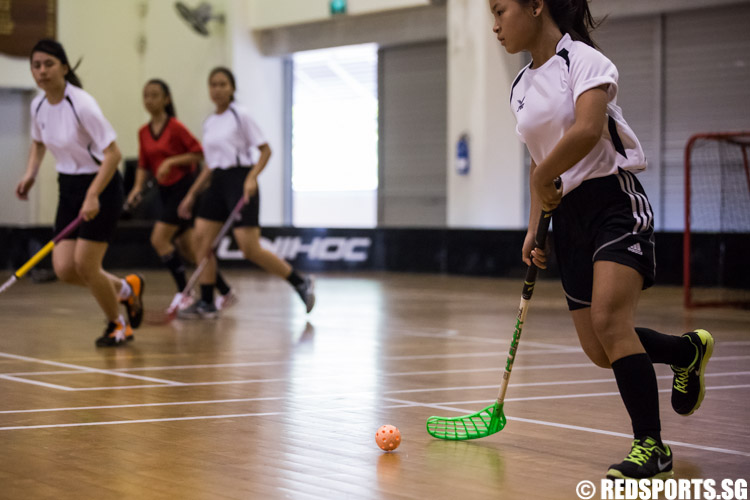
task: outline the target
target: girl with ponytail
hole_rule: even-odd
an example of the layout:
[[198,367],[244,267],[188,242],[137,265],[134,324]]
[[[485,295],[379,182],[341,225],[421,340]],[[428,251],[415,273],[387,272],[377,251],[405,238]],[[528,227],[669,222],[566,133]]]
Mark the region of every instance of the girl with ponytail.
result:
[[[680,415],[691,415],[701,404],[705,390],[704,369],[713,349],[713,337],[705,330],[695,330],[678,337],[635,326],[635,312],[641,290],[653,285],[655,277],[653,211],[644,190],[634,174],[645,170],[647,164],[640,144],[616,103],[619,73],[613,63],[598,51],[590,33],[596,25],[586,0],[489,0],[494,19],[493,31],[508,53],[528,51],[533,59],[513,81],[510,99],[511,109],[517,121],[517,135],[527,146],[531,159],[530,177],[531,205],[529,227],[522,251],[522,261],[546,268],[546,252],[533,244],[539,210],[554,210],[553,218],[555,250],[565,296],[583,350],[596,366],[613,370],[619,391],[632,422],[634,438],[630,452],[621,463],[612,465],[607,472],[608,478],[633,479],[672,477],[672,451],[661,439],[657,381],[652,363],[669,363],[673,371],[672,407]],[[561,179],[561,188],[556,187],[555,179]]]
[[[64,48],[59,42],[46,39],[38,42],[31,51],[30,59],[32,76],[42,92],[33,99],[31,107],[31,146],[25,175],[16,188],[17,197],[26,201],[48,148],[55,158],[58,174],[59,198],[55,224],[56,233],[80,216],[83,220],[77,229],[55,246],[52,255],[53,266],[58,278],[68,283],[87,287],[106,316],[107,327],[95,343],[100,347],[121,345],[133,339],[132,328],[138,328],[142,319],[143,278],[133,273],[121,279],[103,270],[102,263],[109,244],[113,237],[124,199],[121,175],[117,168],[121,158],[115,132],[93,97],[82,89],[80,80],[70,66]],[[127,318],[119,313],[118,300],[127,308]]]
[[[167,310],[184,310],[193,304],[192,296],[180,294],[187,285],[184,260],[195,262],[192,241],[192,217],[182,219],[178,214],[178,207],[197,177],[199,164],[203,158],[203,150],[200,143],[177,118],[170,89],[166,82],[160,79],[150,79],[143,88],[143,104],[151,119],[139,129],[139,160],[133,187],[127,197],[127,204],[132,208],[141,201],[143,190],[149,177],[153,177],[157,182],[160,201],[158,218],[152,230],[150,240],[154,249],[174,279],[178,291]],[[238,300],[219,272],[216,272],[216,286],[221,294],[214,301],[217,309],[226,309]]]
[[259,216],[260,209],[258,175],[265,169],[271,155],[271,149],[261,130],[245,107],[235,102],[236,81],[233,72],[227,67],[216,67],[209,74],[208,81],[209,95],[215,107],[214,112],[203,123],[203,141],[206,165],[181,203],[178,212],[184,215],[192,212],[196,202],[196,194],[203,191],[196,212],[194,242],[198,259],[208,258],[208,264],[200,276],[200,299],[190,307],[179,312],[177,316],[185,319],[216,318],[218,313],[214,297],[216,259],[211,250],[212,243],[242,197],[244,203],[234,224],[233,235],[245,258],[264,270],[285,280],[291,285],[302,301],[308,314],[316,304],[313,277],[300,274],[287,262],[261,246]]

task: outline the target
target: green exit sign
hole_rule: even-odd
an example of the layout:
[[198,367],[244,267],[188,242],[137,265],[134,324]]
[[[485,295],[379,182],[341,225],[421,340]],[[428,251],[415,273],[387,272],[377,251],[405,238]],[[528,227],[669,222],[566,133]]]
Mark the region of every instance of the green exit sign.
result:
[[346,14],[347,10],[347,0],[330,0],[329,6],[331,15],[335,15]]

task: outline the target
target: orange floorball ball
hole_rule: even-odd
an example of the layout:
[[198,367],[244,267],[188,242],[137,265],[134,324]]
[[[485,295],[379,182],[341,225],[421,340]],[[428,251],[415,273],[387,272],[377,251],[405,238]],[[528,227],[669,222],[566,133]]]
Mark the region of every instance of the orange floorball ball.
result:
[[386,451],[394,451],[401,443],[401,434],[398,428],[392,425],[382,425],[376,433],[376,442],[380,448]]

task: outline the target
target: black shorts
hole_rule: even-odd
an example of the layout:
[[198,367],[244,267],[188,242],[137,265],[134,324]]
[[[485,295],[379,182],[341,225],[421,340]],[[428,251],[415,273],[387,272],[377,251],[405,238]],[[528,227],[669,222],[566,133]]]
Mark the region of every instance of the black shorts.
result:
[[[112,241],[119,217],[123,207],[124,199],[123,183],[121,174],[117,170],[109,183],[99,196],[100,210],[94,219],[82,222],[80,226],[64,239],[75,239],[79,238],[93,241],[110,243]],[[59,191],[59,200],[55,223],[55,233],[59,232],[79,215],[86,193],[96,174],[69,175],[60,173],[58,177]]]
[[[225,222],[243,194],[243,189],[245,180],[252,167],[234,167],[226,169],[213,169],[210,186],[202,195],[196,216],[210,221]],[[240,213],[241,218],[235,223],[235,227],[259,227],[259,190],[243,208]]]
[[167,186],[158,186],[160,202],[158,221],[171,225],[188,227],[192,225],[192,220],[181,219],[178,215],[178,207],[191,187],[197,176],[194,172],[187,174],[174,184]]
[[653,225],[653,210],[641,185],[634,174],[621,169],[617,174],[586,181],[563,198],[553,217],[553,241],[564,290],[570,311],[591,306],[593,281],[593,266],[595,261],[610,261],[619,263],[637,270],[644,278],[643,290],[653,285],[655,278],[655,249]]

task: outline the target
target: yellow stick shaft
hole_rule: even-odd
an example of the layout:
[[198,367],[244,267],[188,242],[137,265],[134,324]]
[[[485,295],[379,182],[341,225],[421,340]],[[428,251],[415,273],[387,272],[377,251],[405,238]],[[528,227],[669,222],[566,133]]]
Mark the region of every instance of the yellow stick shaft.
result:
[[55,245],[55,241],[50,241],[20,268],[16,271],[14,275],[19,279],[25,275],[26,273],[51,252]]

